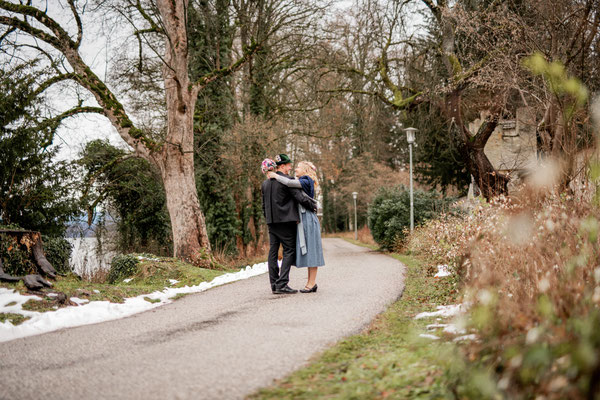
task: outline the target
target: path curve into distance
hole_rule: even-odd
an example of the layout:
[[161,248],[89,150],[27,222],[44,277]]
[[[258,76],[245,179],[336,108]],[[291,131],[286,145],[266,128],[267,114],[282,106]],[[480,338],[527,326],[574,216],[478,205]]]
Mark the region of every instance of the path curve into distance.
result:
[[[319,270],[317,294],[272,295],[266,274],[185,297],[173,303],[125,319],[57,331],[41,335],[0,343],[0,399],[240,399],[305,365],[310,357],[344,337],[361,331],[372,319],[400,296],[404,285],[404,266],[395,259],[351,244],[341,239],[323,239],[326,266]],[[300,289],[305,283],[306,270],[292,267],[290,286]]]

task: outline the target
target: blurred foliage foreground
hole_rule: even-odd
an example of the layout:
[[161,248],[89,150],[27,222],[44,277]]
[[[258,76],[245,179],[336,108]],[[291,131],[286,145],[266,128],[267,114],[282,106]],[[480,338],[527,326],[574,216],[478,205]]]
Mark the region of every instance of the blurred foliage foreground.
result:
[[541,196],[525,191],[520,197],[477,206],[470,215],[463,217],[446,217],[431,221],[416,231],[408,245],[410,251],[433,264],[444,262],[451,265],[462,286],[463,302],[469,308],[461,323],[479,338],[462,346],[457,354],[457,360],[447,370],[448,384],[458,398],[544,398],[548,399],[571,398],[598,398],[600,379],[600,314],[600,270],[598,266],[599,246],[598,235],[600,211],[596,203],[566,196],[552,195]]

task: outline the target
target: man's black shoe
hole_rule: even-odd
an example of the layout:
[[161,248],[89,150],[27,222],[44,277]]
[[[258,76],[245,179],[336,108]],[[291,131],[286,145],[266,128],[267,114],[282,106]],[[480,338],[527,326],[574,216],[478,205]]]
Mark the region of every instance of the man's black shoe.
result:
[[277,294],[294,294],[298,292],[298,290],[295,290],[286,285],[285,287],[278,289],[277,289],[272,293]]

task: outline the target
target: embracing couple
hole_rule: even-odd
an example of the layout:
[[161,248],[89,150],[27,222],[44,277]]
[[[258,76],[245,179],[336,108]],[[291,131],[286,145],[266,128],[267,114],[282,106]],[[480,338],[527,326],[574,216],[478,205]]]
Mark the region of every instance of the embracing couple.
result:
[[[262,193],[263,211],[268,226],[270,246],[268,260],[269,278],[273,294],[291,294],[299,291],[288,287],[291,264],[301,268],[305,266],[308,270],[308,280],[306,286],[300,292],[305,293],[313,293],[317,291],[316,277],[317,273],[317,267],[324,266],[324,262],[320,232],[320,224],[316,214],[315,189],[318,185],[315,165],[307,161],[303,161],[298,164],[295,170],[296,180],[289,175],[292,168],[291,158],[284,154],[278,154],[274,161],[270,159],[265,159],[262,164],[262,172],[267,175],[267,179],[262,183]],[[283,258],[280,269],[278,265],[278,254],[280,246],[283,246]]]

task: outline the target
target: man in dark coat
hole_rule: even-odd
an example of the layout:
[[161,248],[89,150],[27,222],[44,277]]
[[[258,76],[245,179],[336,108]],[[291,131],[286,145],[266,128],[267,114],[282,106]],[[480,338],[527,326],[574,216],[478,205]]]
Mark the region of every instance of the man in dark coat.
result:
[[[273,179],[267,179],[262,184],[262,191],[263,211],[268,226],[270,245],[268,260],[269,277],[273,294],[289,294],[299,292],[288,286],[290,269],[296,258],[296,247],[297,225],[300,220],[297,203],[302,204],[305,208],[315,210],[315,202],[300,189],[290,188]],[[277,166],[276,173],[292,179],[289,175],[292,167],[290,158],[283,153],[275,157]],[[283,256],[281,271],[279,271],[277,260],[280,245],[283,245]]]

